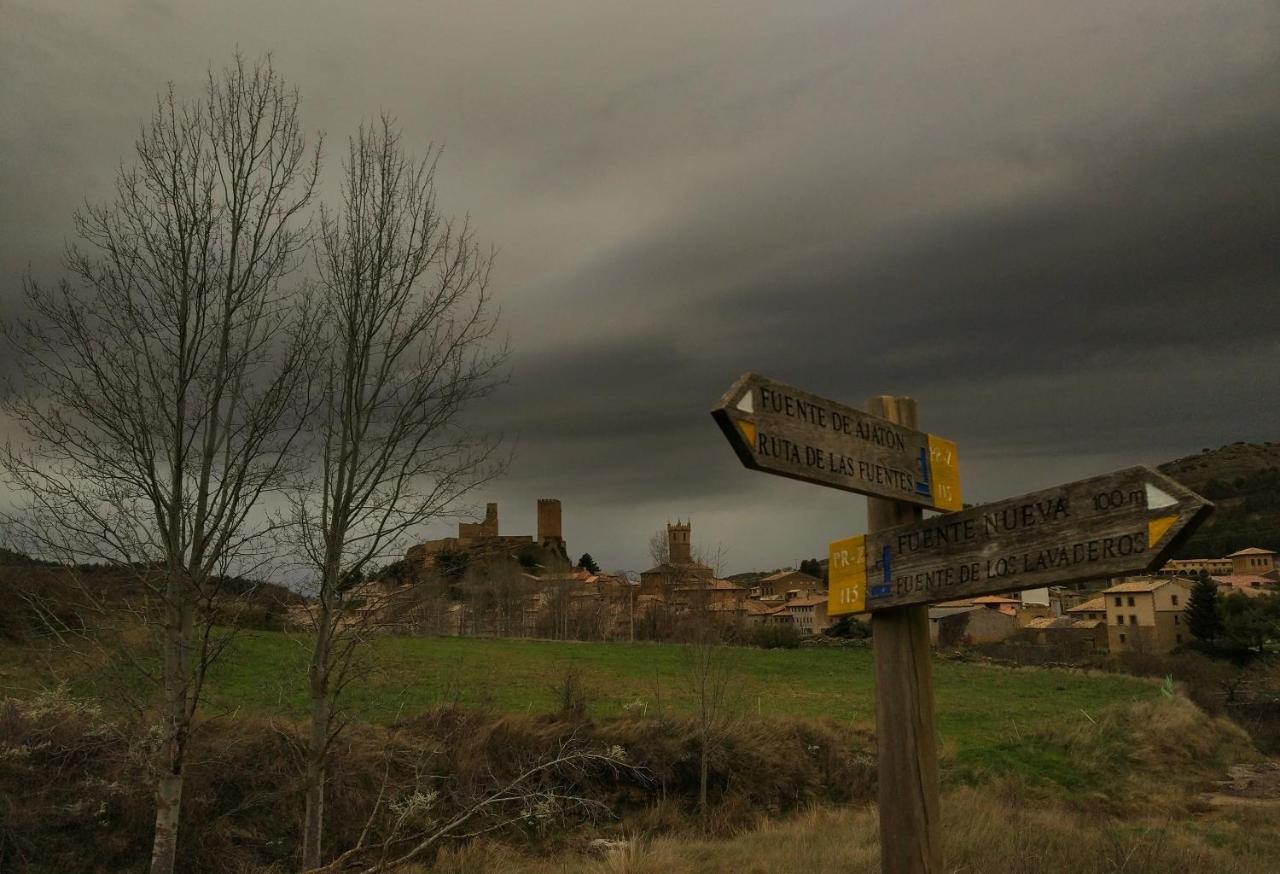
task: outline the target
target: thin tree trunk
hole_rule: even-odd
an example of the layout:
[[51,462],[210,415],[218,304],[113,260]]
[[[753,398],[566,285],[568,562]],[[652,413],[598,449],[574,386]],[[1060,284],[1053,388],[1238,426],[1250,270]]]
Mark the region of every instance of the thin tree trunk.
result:
[[700,767],[699,802],[699,809],[701,814],[705,816],[707,808],[708,782],[708,748],[707,741],[705,733],[701,744]]
[[181,798],[184,778],[182,774],[167,772],[160,777],[156,791],[156,817],[151,868],[151,874],[171,874],[175,865]]
[[[306,804],[304,829],[302,866],[305,871],[321,866],[321,848],[323,831],[326,769],[323,755],[309,753],[306,770]],[[313,722],[311,744],[323,743],[323,738],[317,739],[317,728],[320,724]]]
[[166,623],[164,631],[164,692],[166,743],[166,755],[163,771],[156,786],[156,811],[151,874],[171,874],[175,865],[182,792],[185,743],[189,728],[187,705],[187,665],[192,619],[190,606],[184,599],[186,595],[185,581],[179,573],[171,572],[166,587]]
[[327,747],[331,713],[326,677],[329,654],[328,631],[332,620],[327,610],[322,610],[321,626],[310,669],[311,721],[305,776],[306,791],[302,867],[307,870],[320,866],[323,830]]

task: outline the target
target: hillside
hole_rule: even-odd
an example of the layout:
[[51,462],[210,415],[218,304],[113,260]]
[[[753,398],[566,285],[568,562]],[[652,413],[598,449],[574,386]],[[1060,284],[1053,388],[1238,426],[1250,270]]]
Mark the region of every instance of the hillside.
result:
[[[35,559],[21,552],[0,548],[0,641],[24,641],[54,633],[59,629],[79,629],[100,620],[107,613],[119,609],[132,616],[139,610],[158,610],[158,603],[146,579],[153,571],[100,564],[64,565]],[[220,578],[219,608],[225,621],[251,628],[282,629],[289,606],[305,601],[301,595],[281,585],[238,577]]]
[[1221,557],[1250,546],[1280,550],[1280,443],[1261,444],[1237,443],[1161,464],[1159,470],[1215,502],[1215,512],[1177,552],[1178,558]]

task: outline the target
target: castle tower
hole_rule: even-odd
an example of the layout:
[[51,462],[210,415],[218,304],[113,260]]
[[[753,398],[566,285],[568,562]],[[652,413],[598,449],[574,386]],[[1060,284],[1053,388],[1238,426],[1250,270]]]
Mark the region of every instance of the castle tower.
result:
[[691,522],[680,523],[678,519],[675,524],[667,523],[667,530],[669,561],[673,564],[688,564],[692,562],[691,553]]
[[498,520],[498,503],[487,503],[484,521],[478,522],[460,522],[458,526],[458,539],[468,542],[478,539],[497,538],[499,529]]
[[561,505],[560,499],[538,499],[537,504],[537,541],[544,546],[563,544]]

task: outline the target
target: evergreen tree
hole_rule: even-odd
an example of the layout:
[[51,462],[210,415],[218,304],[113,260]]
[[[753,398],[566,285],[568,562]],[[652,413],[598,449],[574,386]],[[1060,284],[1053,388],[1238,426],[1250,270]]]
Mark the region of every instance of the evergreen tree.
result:
[[1265,652],[1269,641],[1280,638],[1280,597],[1269,595],[1261,597],[1247,597],[1242,593],[1236,592],[1221,598],[1221,637],[1224,648],[1232,650],[1255,650],[1260,654]]
[[1206,572],[1201,571],[1191,591],[1185,611],[1188,629],[1196,638],[1212,644],[1222,634],[1222,621],[1217,586]]
[[584,553],[581,557],[578,563],[578,568],[586,570],[593,574],[600,574],[600,568],[589,553]]

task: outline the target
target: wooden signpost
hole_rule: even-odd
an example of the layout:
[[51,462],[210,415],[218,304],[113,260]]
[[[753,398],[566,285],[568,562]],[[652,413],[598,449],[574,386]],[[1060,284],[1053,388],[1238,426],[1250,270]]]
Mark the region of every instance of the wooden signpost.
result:
[[711,413],[743,463],[750,468],[823,485],[938,510],[959,510],[962,506],[956,447],[952,442],[879,416],[831,401],[749,372],[735,382]]
[[1135,467],[1013,498],[853,537],[830,544],[829,570],[829,614],[858,613],[911,604],[921,604],[1117,576],[1150,570],[1162,565],[1177,538],[1211,510],[1207,501],[1149,467]]
[[[940,874],[942,868],[936,748],[927,607],[929,603],[1153,570],[1211,510],[1212,504],[1149,467],[1136,467],[1011,499],[962,510],[955,444],[916,430],[916,406],[910,398],[880,396],[870,399],[866,413],[748,373],[726,392],[712,414],[743,463],[749,468],[868,495],[868,532],[829,545],[829,614],[871,613],[875,661],[881,864],[883,874]],[[922,520],[922,508],[956,511]]]

